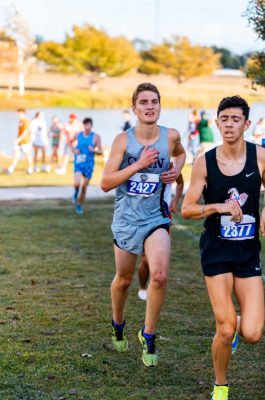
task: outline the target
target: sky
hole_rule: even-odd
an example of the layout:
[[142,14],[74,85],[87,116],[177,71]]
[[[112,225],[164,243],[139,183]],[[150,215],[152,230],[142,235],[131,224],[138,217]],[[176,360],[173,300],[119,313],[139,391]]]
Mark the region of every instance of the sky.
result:
[[12,0],[0,0],[1,7],[11,3],[15,4],[27,21],[33,35],[40,35],[45,40],[63,41],[66,33],[70,33],[74,24],[81,25],[85,23],[90,23],[98,28],[102,28],[109,34],[113,36],[123,35],[132,40],[136,38],[158,42],[164,38],[168,39],[174,35],[187,36],[193,44],[208,46],[214,45],[230,49],[233,53],[240,54],[250,51],[263,49],[264,45],[257,37],[256,33],[248,25],[247,19],[242,16],[247,7],[248,0],[223,0],[219,1],[209,0]]

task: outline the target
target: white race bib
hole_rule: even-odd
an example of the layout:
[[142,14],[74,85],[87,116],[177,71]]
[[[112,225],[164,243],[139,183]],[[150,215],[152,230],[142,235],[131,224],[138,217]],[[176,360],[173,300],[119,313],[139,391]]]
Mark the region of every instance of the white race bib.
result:
[[76,157],[76,161],[77,165],[78,163],[82,163],[86,162],[86,154],[77,154]]
[[253,239],[255,236],[255,232],[256,222],[255,218],[249,215],[243,215],[243,219],[240,223],[236,223],[233,221],[231,221],[231,216],[227,215],[227,216],[222,215],[224,216],[221,216],[221,238],[229,240],[238,240]]
[[160,179],[159,174],[143,173],[137,173],[131,177],[128,181],[127,190],[127,195],[147,197],[151,196],[155,194],[158,188]]

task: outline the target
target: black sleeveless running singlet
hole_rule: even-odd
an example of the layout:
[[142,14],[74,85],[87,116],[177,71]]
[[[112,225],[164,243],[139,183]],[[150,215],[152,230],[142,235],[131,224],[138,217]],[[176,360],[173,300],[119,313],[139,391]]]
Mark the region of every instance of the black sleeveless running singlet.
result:
[[204,225],[207,233],[223,239],[233,240],[258,239],[259,233],[259,201],[260,195],[261,179],[257,161],[257,156],[256,145],[246,141],[246,161],[243,170],[238,174],[231,176],[224,175],[219,169],[216,157],[216,148],[206,152],[207,184],[203,193],[205,204],[222,203],[236,199],[240,204],[244,217],[242,222],[242,226],[233,224],[231,226],[231,216],[223,216],[216,213],[206,218]]

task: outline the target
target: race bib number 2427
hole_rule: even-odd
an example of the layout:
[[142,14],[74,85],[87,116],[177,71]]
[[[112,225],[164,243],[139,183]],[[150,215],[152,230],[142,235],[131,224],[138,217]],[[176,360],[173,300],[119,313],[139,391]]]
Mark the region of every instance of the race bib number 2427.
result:
[[128,179],[127,192],[128,195],[137,196],[149,197],[155,194],[158,188],[159,184],[159,174],[139,173],[137,173]]

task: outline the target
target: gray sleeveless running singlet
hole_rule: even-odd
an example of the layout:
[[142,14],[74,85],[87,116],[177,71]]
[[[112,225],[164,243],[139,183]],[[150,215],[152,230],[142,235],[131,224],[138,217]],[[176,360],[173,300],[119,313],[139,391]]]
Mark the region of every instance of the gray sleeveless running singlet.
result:
[[[170,165],[170,159],[168,145],[168,129],[160,125],[160,135],[158,140],[153,144],[148,147],[151,149],[156,148],[159,152],[159,157],[156,163],[140,171],[131,177],[125,182],[120,185],[116,190],[114,214],[112,228],[118,227],[120,223],[127,223],[133,225],[140,225],[158,223],[170,223],[168,205],[165,199],[166,186],[161,182],[160,177],[161,173],[168,170]],[[145,146],[137,141],[135,134],[135,129],[132,128],[127,131],[127,143],[126,152],[119,169],[121,170],[138,161]]]

